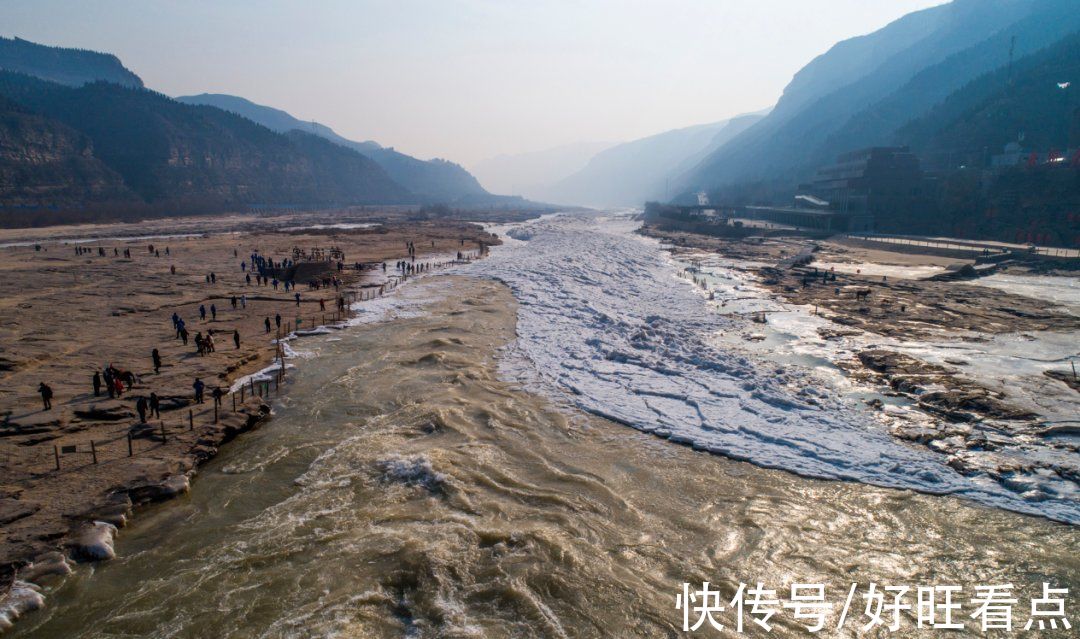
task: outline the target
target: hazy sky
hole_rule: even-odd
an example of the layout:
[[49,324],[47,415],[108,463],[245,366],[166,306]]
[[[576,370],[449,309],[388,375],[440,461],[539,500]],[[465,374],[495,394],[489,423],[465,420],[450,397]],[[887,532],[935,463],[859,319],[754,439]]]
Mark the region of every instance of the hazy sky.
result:
[[330,1],[242,0],[124,1],[0,0],[0,34],[52,44],[114,52],[152,88],[173,96],[205,92],[234,94],[327,124],[346,137],[373,140],[422,157],[443,157],[467,164],[498,154],[537,150],[583,140],[626,140],[759,109],[773,104],[795,71],[837,41],[872,31],[913,10],[939,4],[943,0],[334,0]]

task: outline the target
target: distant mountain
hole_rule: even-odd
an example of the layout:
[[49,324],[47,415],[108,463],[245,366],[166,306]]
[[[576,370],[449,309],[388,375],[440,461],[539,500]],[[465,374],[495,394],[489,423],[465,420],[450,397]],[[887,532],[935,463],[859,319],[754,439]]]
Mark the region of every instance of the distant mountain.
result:
[[543,198],[546,194],[544,189],[566,178],[580,170],[598,153],[618,144],[613,142],[579,142],[543,150],[518,154],[505,154],[481,161],[471,167],[473,172],[485,187],[496,192],[510,193]]
[[237,114],[280,133],[298,130],[313,134],[364,154],[379,164],[393,179],[407,188],[424,201],[454,202],[466,196],[481,196],[487,193],[474,176],[459,165],[445,160],[438,159],[423,161],[382,146],[372,141],[356,142],[341,136],[325,125],[299,120],[285,111],[254,103],[244,98],[225,94],[202,94],[175,98],[179,102],[195,105],[207,105]]
[[956,0],[951,3],[911,14],[870,35],[839,43],[799,72],[772,113],[707,157],[678,181],[680,190],[685,191],[766,180],[781,180],[791,183],[811,175],[816,166],[829,161],[839,152],[888,141],[899,127],[921,115],[969,80],[1007,64],[1011,37],[1016,35],[1015,54],[1019,57],[1052,43],[1080,27],[1080,16],[1075,0]]
[[854,37],[837,43],[825,53],[818,56],[797,72],[784,90],[769,119],[773,123],[787,120],[803,108],[860,78],[866,77],[895,56],[915,46],[941,25],[943,9],[938,8],[914,12],[903,16],[876,32],[866,35]]
[[[907,224],[921,224],[930,231],[961,237],[988,237],[1016,242],[1033,242],[1058,246],[1080,246],[1080,167],[1075,149],[1080,148],[1080,102],[1073,93],[1077,85],[1068,79],[1080,77],[1080,30],[1050,46],[1017,60],[1013,65],[982,76],[961,87],[922,116],[897,130],[893,143],[909,145],[939,175],[941,204],[936,210],[909,212]],[[1062,162],[1046,162],[1056,152]],[[996,154],[1003,163],[993,167],[992,159]],[[1064,89],[1058,84],[1070,82]]]
[[69,86],[78,86],[97,81],[104,81],[131,87],[143,87],[143,82],[136,74],[124,67],[115,55],[77,49],[45,46],[17,38],[11,39],[0,37],[0,69],[22,73]]
[[[258,205],[323,206],[414,201],[413,196],[370,158],[319,137],[297,131],[283,135],[239,116],[216,108],[186,105],[151,91],[102,82],[70,87],[15,73],[0,72],[0,96],[4,96],[4,119],[11,124],[0,131],[0,150],[23,171],[21,179],[9,166],[0,185],[0,208],[36,207],[49,210],[67,206],[73,200],[82,206],[101,204],[113,199],[134,200],[151,210],[169,209],[178,212],[209,212]],[[56,184],[70,184],[70,190],[54,188]]]
[[176,101],[187,104],[211,106],[240,115],[277,132],[283,133],[293,130],[299,130],[319,136],[361,152],[382,149],[380,145],[373,141],[355,142],[338,135],[330,127],[310,121],[302,121],[283,110],[255,103],[242,97],[225,94],[204,94],[175,97]]
[[908,145],[925,157],[933,157],[935,153],[947,153],[954,156],[954,164],[966,163],[978,166],[985,163],[987,155],[1001,153],[1006,144],[1017,142],[1022,148],[1046,152],[1080,147],[1080,100],[1069,93],[1080,89],[1080,82],[1073,80],[1063,89],[1058,84],[1080,76],[1080,32],[1076,32],[1054,44],[1016,61],[1011,70],[1007,67],[982,76],[959,88],[924,115],[906,124],[895,133],[893,143]]
[[[1011,46],[1016,60],[1043,49],[1080,30],[1080,6],[1073,0],[1042,0],[1030,14],[984,40],[922,70],[888,96],[854,116],[826,140],[819,157],[830,157],[855,147],[888,144],[896,139],[896,131],[912,120],[928,112],[944,100],[976,79],[997,69],[1004,71],[1008,68],[1008,53]],[[1080,58],[1072,58],[1073,67],[1057,65],[1058,70],[1073,78]],[[1050,91],[1039,92],[1047,99],[1055,97]],[[1027,95],[1025,99],[1034,100],[1037,93]],[[1057,89],[1051,81],[1046,88]]]
[[597,154],[579,171],[539,192],[536,196],[550,201],[600,206],[628,206],[639,205],[649,199],[663,197],[668,189],[668,181],[678,177],[708,154],[724,145],[763,117],[763,112],[739,116],[719,122],[674,130],[614,146]]
[[124,184],[122,177],[94,155],[91,141],[88,137],[59,122],[34,113],[0,95],[0,203],[11,209],[35,208],[46,202],[52,207],[71,208],[80,206],[88,200],[123,202],[134,201],[134,195]]

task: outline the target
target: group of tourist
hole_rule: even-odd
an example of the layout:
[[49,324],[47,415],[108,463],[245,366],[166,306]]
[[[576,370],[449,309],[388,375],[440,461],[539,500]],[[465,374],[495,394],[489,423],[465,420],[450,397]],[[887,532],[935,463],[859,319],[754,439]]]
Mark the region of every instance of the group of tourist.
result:
[[[95,249],[79,245],[74,246],[76,256],[88,255],[94,253]],[[122,254],[120,250],[114,247],[113,252],[114,257],[119,257],[122,255],[124,258],[131,259],[132,254],[129,248],[124,249]],[[147,246],[150,254],[160,257],[160,251],[151,244]],[[96,252],[99,257],[106,257],[106,249],[100,246],[96,248]],[[170,256],[170,250],[168,246],[165,247],[165,254]],[[35,250],[41,250],[40,245],[35,245]]]
[[404,276],[406,276],[430,271],[431,265],[430,263],[418,263],[403,260],[396,263],[396,268]]
[[[270,269],[283,269],[295,266],[295,261],[287,259],[275,262],[254,252],[250,257],[250,272],[248,260],[240,263],[249,286],[253,272],[259,285],[272,285],[276,291],[279,284],[283,284],[285,291],[294,291],[294,299],[297,306],[301,305],[301,294],[295,290],[295,282],[288,280],[281,281],[265,273]],[[134,373],[109,364],[101,370],[95,370],[92,377],[94,397],[100,397],[103,390],[111,398],[118,398],[140,380]],[[416,250],[414,242],[408,241],[406,245],[410,259],[397,261],[396,268],[404,276],[430,271],[432,263],[416,263]],[[147,397],[139,397],[136,403],[136,410],[142,423],[149,417],[160,416],[160,399],[154,391]],[[216,352],[214,329],[208,329],[206,335],[197,332],[195,338],[196,353],[201,356]],[[309,288],[313,290],[331,287],[338,291],[343,282],[337,275],[309,280]],[[175,335],[186,347],[189,335],[185,320],[175,311],[171,318]],[[37,388],[43,403],[43,410],[51,410],[54,390],[43,380]],[[206,322],[208,311],[212,322],[217,320],[217,304],[211,303],[208,310],[206,304],[200,304],[198,311],[201,320]],[[192,384],[195,403],[204,403],[205,384],[199,377]],[[159,349],[153,348],[151,355],[154,373],[160,374],[163,362]],[[247,294],[230,296],[232,309],[247,308]],[[337,258],[337,270],[344,271],[344,252],[335,251],[332,257]],[[346,308],[345,296],[338,295],[335,301],[338,311],[344,312]],[[114,256],[131,257],[131,250],[113,248]],[[242,346],[239,331],[234,329],[232,337],[236,350]],[[217,284],[217,274],[209,271],[204,278],[208,284]],[[91,254],[93,249],[76,245],[76,255]],[[224,394],[219,387],[214,389],[214,400],[219,405]],[[263,321],[267,335],[272,331],[271,319],[268,315]],[[282,318],[279,312],[273,318],[275,328],[281,330]],[[147,246],[148,252],[159,257],[161,252],[151,244]],[[100,257],[106,255],[104,247],[97,247],[96,251]],[[319,299],[320,310],[326,311],[325,300]],[[355,265],[356,270],[362,270],[363,264],[358,261]],[[172,254],[167,245],[164,250],[166,255]],[[170,272],[176,274],[175,266],[170,266]],[[387,264],[383,261],[382,270],[387,271]],[[379,292],[383,293],[384,288],[380,285]]]
[[[113,364],[109,364],[101,371],[95,371],[92,377],[92,383],[95,397],[100,396],[103,387],[110,398],[119,398],[125,390],[125,385],[128,390],[138,381],[138,377],[133,372],[117,368]],[[157,363],[160,367],[160,358]]]
[[328,288],[332,286],[337,291],[342,284],[342,280],[336,276],[330,276],[332,277],[316,278],[312,278],[308,283],[309,290],[319,290],[323,288]]

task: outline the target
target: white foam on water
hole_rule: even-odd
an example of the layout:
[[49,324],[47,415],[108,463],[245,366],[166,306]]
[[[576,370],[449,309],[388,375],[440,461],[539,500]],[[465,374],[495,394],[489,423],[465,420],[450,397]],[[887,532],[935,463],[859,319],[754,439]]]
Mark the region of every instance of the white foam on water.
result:
[[[292,364],[279,362],[275,362],[254,373],[237,378],[230,387],[228,393],[234,393],[239,392],[242,387],[245,387],[252,383],[268,382],[274,379],[277,373],[283,366],[287,369],[294,368]],[[285,358],[296,357],[295,351],[288,348],[283,339],[282,343],[285,348]],[[290,356],[290,351],[294,354]]]
[[[518,337],[503,364],[508,377],[534,380],[538,389],[593,413],[663,437],[757,465],[825,479],[855,480],[882,486],[964,496],[986,504],[1071,522],[1080,522],[1080,502],[1066,491],[1016,491],[983,475],[965,476],[946,465],[947,457],[890,436],[883,422],[856,408],[851,401],[829,392],[827,384],[813,368],[783,365],[722,347],[713,337],[736,328],[735,320],[718,312],[701,289],[676,275],[677,269],[656,242],[631,233],[639,225],[628,218],[568,215],[525,223],[506,233],[518,241],[494,250],[491,257],[459,269],[508,283],[519,303]],[[794,332],[807,334],[815,322],[791,321]]]
[[447,480],[446,475],[435,470],[430,460],[425,455],[412,455],[402,456],[398,455],[378,461],[378,465],[385,481],[400,483],[409,486],[421,486],[429,490],[438,490]]

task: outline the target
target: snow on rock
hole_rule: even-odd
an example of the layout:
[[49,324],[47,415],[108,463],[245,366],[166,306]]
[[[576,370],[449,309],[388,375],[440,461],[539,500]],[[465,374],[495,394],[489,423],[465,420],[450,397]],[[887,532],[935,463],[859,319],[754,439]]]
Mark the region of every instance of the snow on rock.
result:
[[40,588],[34,584],[20,580],[15,580],[7,592],[0,596],[0,631],[6,630],[13,627],[14,621],[26,613],[42,608],[45,603],[44,597],[40,592]]
[[100,521],[95,521],[87,526],[76,536],[71,545],[71,554],[76,561],[83,562],[110,560],[115,558],[115,553],[113,545],[117,529],[114,525]]

